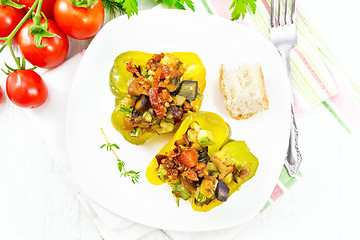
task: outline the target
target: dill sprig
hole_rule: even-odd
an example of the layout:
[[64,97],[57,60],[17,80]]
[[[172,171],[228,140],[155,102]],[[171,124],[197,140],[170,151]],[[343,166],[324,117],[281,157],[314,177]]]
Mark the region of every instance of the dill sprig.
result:
[[118,164],[117,162],[118,169],[121,174],[120,177],[131,177],[131,180],[134,184],[139,182],[140,173],[139,171],[137,172],[133,170],[131,170],[127,171],[125,168],[125,162],[121,160],[120,159],[116,153],[114,149],[120,149],[118,145],[115,143],[110,143],[107,138],[102,128],[100,128],[104,137],[106,141],[107,142],[99,147],[102,148],[106,147],[106,150],[109,151],[113,152],[113,153],[117,159]]

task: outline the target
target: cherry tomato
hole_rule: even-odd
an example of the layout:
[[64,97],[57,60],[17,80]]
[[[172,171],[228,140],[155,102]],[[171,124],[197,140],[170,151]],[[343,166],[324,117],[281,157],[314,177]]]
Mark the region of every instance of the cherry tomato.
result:
[[193,148],[189,148],[180,153],[179,160],[182,163],[187,167],[191,168],[192,167],[196,166],[198,162],[198,158],[199,156],[197,150],[196,150]]
[[91,38],[91,37],[95,36],[102,26],[104,19],[104,8],[101,0],[98,1],[92,8],[76,7],[71,3],[71,0],[56,0],[54,7],[54,17],[56,22],[61,30],[67,35],[73,38],[82,40]]
[[0,104],[2,102],[3,92],[2,88],[1,87],[0,85]]
[[19,70],[12,73],[7,77],[6,84],[6,92],[9,98],[12,102],[18,106],[26,108],[36,108],[44,104],[47,99],[48,95],[48,91],[45,83],[41,77],[35,71],[31,70]]
[[0,5],[0,37],[6,37],[10,34],[25,15],[26,13],[24,9],[17,9],[7,5],[5,6]]
[[[42,48],[38,48],[34,43],[34,36],[29,33],[29,29],[33,24],[33,20],[26,21],[19,31],[17,38],[18,45],[24,57],[32,64],[39,67],[44,68],[51,68],[55,67],[59,65],[63,62],[67,55],[69,47],[68,37],[60,30],[54,21],[49,19],[48,22],[49,25],[48,30],[50,32],[58,35],[60,37],[49,37],[42,38],[41,44],[46,45],[46,46]],[[45,23],[45,19],[41,19],[41,24]]]
[[[53,12],[53,11],[55,0],[43,0],[42,7],[41,5],[41,10],[45,15],[47,18],[54,19]],[[19,4],[24,5],[25,5],[27,10],[29,10],[35,1],[36,0],[19,0]],[[36,13],[36,10],[35,11]]]

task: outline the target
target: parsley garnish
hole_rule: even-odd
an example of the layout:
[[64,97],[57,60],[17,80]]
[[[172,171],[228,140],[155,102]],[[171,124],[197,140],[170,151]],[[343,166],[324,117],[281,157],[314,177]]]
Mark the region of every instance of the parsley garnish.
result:
[[107,142],[99,147],[102,148],[106,147],[106,150],[109,151],[113,152],[113,153],[117,159],[118,164],[117,162],[118,169],[121,174],[120,177],[131,177],[131,180],[134,184],[139,182],[138,181],[140,176],[140,172],[139,171],[137,172],[133,170],[131,170],[127,171],[125,168],[125,162],[124,162],[121,160],[120,160],[115,151],[114,148],[119,149],[120,149],[118,145],[115,143],[109,143],[105,134],[102,128],[100,128],[103,134],[106,141]]
[[[138,13],[138,0],[101,0],[105,8],[112,18],[118,13],[126,13],[128,17]],[[238,20],[242,15],[242,20],[249,9],[254,14],[256,10],[256,0],[233,0],[229,10],[233,9],[231,16],[232,20]],[[193,2],[190,0],[151,0],[157,3],[163,3],[170,8],[175,7],[175,8],[184,10],[186,6],[195,12],[195,8]]]
[[231,20],[236,20],[240,18],[241,15],[243,20],[246,14],[248,10],[252,12],[254,14],[256,10],[256,0],[233,0],[233,1],[229,9],[233,9],[231,16]]

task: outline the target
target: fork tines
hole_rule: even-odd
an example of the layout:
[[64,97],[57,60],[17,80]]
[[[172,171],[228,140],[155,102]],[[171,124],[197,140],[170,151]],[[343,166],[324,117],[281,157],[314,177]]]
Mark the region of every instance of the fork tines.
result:
[[[271,0],[270,22],[270,24],[271,28],[294,23],[295,9],[295,1],[297,0],[289,0],[291,4],[288,4],[288,0],[281,0],[275,1],[277,0]],[[284,5],[283,12],[284,12],[283,17],[283,19],[280,18],[281,14],[281,6]],[[288,10],[290,10],[290,16],[288,16]],[[276,15],[275,11],[276,13],[277,11],[277,17]],[[277,3],[274,2],[276,1]]]

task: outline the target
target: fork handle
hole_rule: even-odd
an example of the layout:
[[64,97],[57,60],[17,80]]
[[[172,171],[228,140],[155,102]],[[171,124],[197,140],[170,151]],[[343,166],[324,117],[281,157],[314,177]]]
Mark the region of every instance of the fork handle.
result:
[[281,49],[279,50],[285,64],[289,81],[291,110],[291,126],[289,140],[289,144],[286,158],[285,159],[285,166],[288,172],[291,177],[296,177],[298,173],[298,170],[302,160],[302,157],[299,150],[298,145],[298,131],[296,123],[296,120],[294,112],[294,103],[292,89],[291,71],[290,66],[290,50],[291,48],[287,49]]

